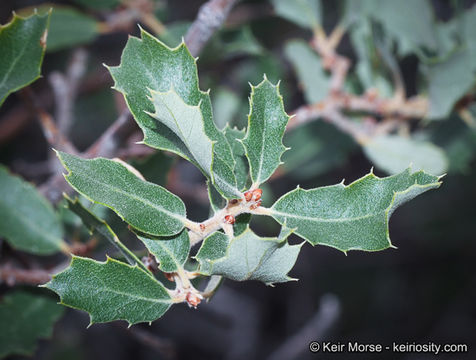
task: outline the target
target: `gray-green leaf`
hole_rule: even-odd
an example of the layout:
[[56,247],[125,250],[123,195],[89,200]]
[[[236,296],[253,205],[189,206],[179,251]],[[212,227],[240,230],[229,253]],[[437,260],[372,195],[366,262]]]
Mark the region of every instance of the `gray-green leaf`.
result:
[[329,77],[323,69],[320,57],[310,48],[308,44],[303,41],[294,40],[287,43],[285,47],[285,53],[286,57],[293,67],[297,75],[298,80],[302,87],[307,103],[314,104],[322,100],[328,96],[330,83]]
[[159,269],[165,272],[177,272],[177,270],[182,269],[186,261],[187,261],[190,249],[190,240],[188,235],[188,231],[185,229],[177,235],[171,237],[151,238],[138,235],[138,237],[145,245],[151,254],[155,256],[159,264]]
[[57,293],[60,297],[62,304],[74,308],[86,311],[90,314],[90,324],[118,320],[124,320],[131,324],[154,321],[165,313],[172,304],[172,300],[166,288],[154,278],[136,266],[133,267],[108,257],[107,262],[100,262],[90,259],[73,256],[70,266],[62,272],[53,276],[52,280],[44,286]]
[[20,355],[32,355],[36,347],[37,340],[51,337],[54,323],[60,318],[64,310],[55,300],[47,297],[36,295],[21,291],[17,291],[4,296],[0,304],[0,358],[13,354]]
[[289,245],[286,240],[290,232],[285,232],[285,234],[277,238],[263,238],[258,236],[248,228],[230,241],[226,235],[220,232],[217,232],[206,238],[196,257],[200,264],[200,273],[207,275],[221,275],[236,281],[255,280],[261,281],[269,285],[279,282],[285,282],[294,280],[287,275],[295,263],[302,244],[298,245]]
[[9,94],[26,86],[40,77],[40,70],[46,46],[47,30],[50,12],[46,14],[40,15],[36,13],[28,17],[24,18],[18,16],[14,13],[13,20],[9,23],[0,27],[0,47],[1,51],[0,62],[0,107]]
[[140,231],[157,236],[169,236],[177,234],[183,229],[186,213],[185,206],[181,199],[160,186],[145,181],[139,178],[123,165],[115,161],[102,158],[87,160],[62,152],[57,152],[58,156],[65,167],[69,172],[65,177],[71,186],[80,193],[92,201],[106,206],[110,208],[129,224]]
[[234,161],[230,147],[223,133],[217,129],[213,121],[211,103],[208,92],[202,92],[199,88],[196,61],[191,55],[184,43],[173,50],[143,30],[141,30],[141,38],[130,37],[122,54],[120,66],[108,68],[115,82],[115,89],[123,93],[130,110],[144,134],[144,143],[154,148],[170,151],[190,160],[190,153],[180,137],[165,125],[150,116],[145,112],[154,112],[154,107],[149,98],[151,90],[159,92],[175,91],[185,104],[192,106],[198,106],[203,117],[204,131],[208,138],[214,143],[213,152],[213,160],[214,184],[223,195],[229,198],[239,197],[233,174]]
[[395,174],[402,171],[411,165],[413,170],[423,170],[431,174],[441,175],[447,170],[448,162],[445,154],[443,150],[430,142],[419,141],[408,137],[404,137],[396,135],[383,135],[372,139],[364,144],[363,148],[366,155],[378,168],[383,170],[390,174]]
[[59,251],[67,245],[62,241],[63,231],[59,218],[48,201],[42,197],[34,187],[28,183],[17,177],[9,174],[7,169],[0,165],[0,236],[5,237],[8,242],[13,248],[36,254],[46,255],[47,254],[52,254]]
[[249,161],[251,178],[254,185],[258,185],[266,181],[274,172],[281,163],[281,156],[287,148],[283,145],[282,140],[289,117],[285,112],[282,97],[279,92],[279,85],[272,85],[266,78],[257,86],[252,86],[252,90],[250,100],[250,114],[248,118],[248,126],[246,136],[242,141],[246,151],[246,155]]
[[295,233],[314,245],[319,244],[330,246],[343,251],[352,250],[360,250],[373,251],[382,250],[392,246],[389,235],[388,225],[390,216],[397,207],[410,200],[422,193],[440,186],[440,182],[438,177],[426,174],[422,171],[413,173],[408,169],[401,173],[390,177],[380,178],[371,173],[347,186],[342,183],[336,185],[307,190],[298,188],[282,196],[270,209],[270,214],[281,224],[285,223],[292,228],[296,228]]
[[278,15],[303,27],[306,28],[314,29],[321,24],[322,12],[320,0],[296,0],[292,1],[286,0],[272,0],[275,10]]

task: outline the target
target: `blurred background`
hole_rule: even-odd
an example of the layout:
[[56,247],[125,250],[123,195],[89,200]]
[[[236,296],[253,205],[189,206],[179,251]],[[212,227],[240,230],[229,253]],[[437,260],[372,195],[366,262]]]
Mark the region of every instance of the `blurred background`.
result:
[[[312,115],[286,133],[284,143],[293,148],[284,157],[285,164],[264,188],[264,206],[270,206],[278,197],[297,186],[308,188],[339,183],[343,178],[347,184],[364,175],[374,166],[376,175],[386,176],[400,166],[399,150],[404,160],[445,175],[441,188],[427,193],[402,207],[391,217],[390,234],[396,248],[374,253],[351,251],[346,255],[332,248],[305,244],[290,275],[300,280],[269,287],[257,282],[240,283],[226,280],[212,300],[194,310],[181,303],[151,325],[141,324],[128,329],[125,323],[96,324],[87,329],[88,314],[68,308],[56,324],[51,339],[39,341],[33,359],[323,359],[474,359],[476,355],[476,249],[474,229],[476,222],[476,123],[475,82],[476,66],[476,1],[323,1],[318,9],[313,1],[285,1],[245,0],[236,2],[222,28],[215,33],[199,55],[199,75],[202,90],[210,88],[216,124],[221,128],[227,123],[243,128],[247,124],[249,83],[257,85],[265,73],[273,83],[281,80],[280,88],[288,113],[330,100],[333,65],[326,67],[326,54],[319,53],[311,42],[322,32],[332,34],[337,25],[344,31],[332,50],[349,61],[350,67],[336,95],[346,92],[370,103],[370,110],[341,108],[346,120],[356,124],[371,139],[364,143],[332,122]],[[122,95],[111,89],[112,79],[102,64],[117,65],[129,34],[139,36],[138,23],[170,46],[177,46],[205,1],[193,0],[68,1],[2,0],[0,4],[0,24],[8,23],[14,11],[21,14],[53,7],[46,54],[42,68],[43,77],[29,87],[43,109],[51,113],[61,131],[79,151],[86,151],[126,110]],[[67,186],[51,181],[62,171],[24,92],[11,94],[0,109],[0,163],[36,186],[59,208],[68,239],[86,244],[89,236],[76,217],[64,210],[59,195]],[[142,136],[133,123],[115,154],[137,167],[148,180],[164,186],[184,199],[191,218],[197,221],[208,218],[209,206],[203,177],[193,166],[170,154],[151,151],[135,144]],[[311,354],[307,348],[311,340],[391,344],[395,342],[467,343],[469,353],[451,354]],[[65,258],[61,255],[37,257],[11,249],[5,241],[0,240],[0,264],[31,269],[52,269]],[[140,245],[129,236],[125,225],[108,210],[94,206],[126,242],[140,251]],[[271,219],[252,219],[252,227],[258,234],[276,236],[280,227]],[[54,294],[34,286],[0,283],[0,297],[20,288],[28,292],[56,298]],[[88,256],[103,260],[106,254],[115,255],[100,238]],[[369,145],[380,134],[397,136],[403,143],[383,142],[376,148]],[[417,106],[408,99],[423,99]],[[398,110],[410,108],[409,114]]]

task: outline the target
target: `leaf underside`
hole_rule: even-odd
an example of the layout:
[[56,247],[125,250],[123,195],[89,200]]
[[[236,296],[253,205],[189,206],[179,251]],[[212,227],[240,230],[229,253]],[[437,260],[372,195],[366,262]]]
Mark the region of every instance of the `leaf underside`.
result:
[[203,244],[196,257],[200,264],[200,273],[207,275],[220,275],[236,281],[255,280],[261,281],[269,285],[280,282],[286,282],[294,279],[290,278],[287,274],[294,265],[302,245],[288,245],[286,237],[270,238],[262,238],[258,236],[248,228],[245,231],[229,240],[228,236],[220,232],[216,232],[205,239]]
[[371,173],[347,186],[342,183],[336,185],[307,190],[298,188],[282,196],[271,208],[271,215],[281,224],[285,223],[289,228],[295,228],[295,233],[314,245],[319,244],[330,246],[343,251],[354,250],[376,251],[385,249],[392,246],[389,235],[388,223],[391,215],[397,207],[426,191],[440,187],[439,178],[425,173],[421,171],[413,173],[408,169],[399,174],[384,178],[379,178]]

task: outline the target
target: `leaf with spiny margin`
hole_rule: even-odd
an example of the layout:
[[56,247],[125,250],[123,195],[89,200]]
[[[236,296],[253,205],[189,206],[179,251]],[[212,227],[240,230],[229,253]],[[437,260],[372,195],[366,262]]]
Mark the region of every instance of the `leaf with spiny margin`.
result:
[[206,135],[204,121],[199,106],[191,106],[186,104],[175,91],[159,92],[150,89],[151,96],[150,99],[154,106],[154,113],[146,112],[147,114],[161,122],[179,138],[184,145],[188,153],[186,158],[194,163],[213,183],[218,190],[227,197],[235,197],[240,195],[236,187],[236,180],[231,168],[222,162],[220,158],[213,158],[215,143]]
[[132,265],[137,265],[147,272],[149,271],[145,265],[138,259],[136,255],[127,248],[120,240],[108,224],[83,206],[77,197],[74,201],[65,194],[64,195],[66,202],[66,207],[78,216],[91,233],[96,232],[100,234],[109,241],[109,243],[122,253],[126,260]]
[[[155,111],[153,105],[148,98],[151,90],[159,92],[175,91],[180,98],[189,106],[198,106],[202,114],[205,134],[214,143],[213,152],[213,172],[218,174],[223,180],[227,180],[234,165],[232,153],[223,133],[217,129],[213,121],[211,102],[208,92],[204,92],[199,89],[196,61],[183,43],[174,49],[170,48],[145,31],[141,29],[141,38],[130,37],[123,52],[120,66],[108,68],[115,82],[114,88],[123,94],[130,110],[144,134],[144,143],[154,148],[173,152],[190,161],[190,154],[182,140],[169,128],[146,113]],[[226,188],[235,185],[232,177],[231,184],[214,183],[227,197],[232,198],[239,196],[232,190],[235,195],[231,195]]]
[[246,155],[249,161],[251,178],[253,182],[253,186],[257,186],[267,180],[274,172],[281,163],[281,157],[287,148],[283,145],[282,140],[286,126],[290,117],[285,113],[282,97],[279,92],[279,84],[275,86],[269,82],[265,76],[263,81],[257,86],[252,86],[252,90],[250,100],[250,113],[248,119],[248,126],[246,136],[242,141],[246,151]]
[[169,236],[177,234],[183,229],[186,218],[186,211],[185,206],[181,199],[160,186],[143,180],[138,177],[123,165],[118,162],[104,158],[86,159],[62,152],[56,152],[63,165],[70,172],[64,177],[72,187],[91,201],[107,206],[117,213],[123,220],[139,231],[158,236]]
[[423,170],[431,174],[443,174],[447,169],[448,165],[448,161],[444,151],[442,149],[430,142],[419,141],[408,137],[404,137],[396,135],[383,135],[375,137],[364,143],[363,148],[366,155],[377,167],[385,171],[389,174],[395,174],[400,172],[407,168],[411,163],[412,170]]
[[229,144],[230,144],[235,161],[234,173],[236,178],[237,183],[237,187],[240,191],[244,191],[248,184],[249,174],[248,163],[245,152],[245,149],[243,145],[240,141],[244,139],[245,135],[245,129],[239,131],[236,127],[234,128],[230,128],[227,123],[223,131]]
[[58,252],[67,245],[62,240],[63,234],[63,229],[59,218],[50,203],[30,184],[15,176],[9,174],[8,170],[0,165],[0,236],[5,237],[7,241],[13,248],[35,254],[44,255],[52,254]]
[[322,17],[321,0],[296,0],[292,1],[286,0],[272,0],[275,11],[278,15],[291,21],[302,27],[307,28],[314,29],[320,25],[322,21]]
[[152,255],[154,255],[157,260],[159,265],[159,269],[165,272],[176,272],[180,269],[183,269],[185,262],[187,261],[190,250],[190,241],[187,229],[185,229],[177,235],[170,237],[153,238],[137,235],[138,237],[144,244]]
[[36,347],[37,340],[51,337],[54,323],[60,318],[63,313],[64,309],[57,304],[55,300],[44,296],[36,295],[21,291],[16,292],[5,295],[0,303],[0,344],[0,358],[13,354],[20,355],[32,355]]
[[90,316],[90,324],[106,322],[117,320],[124,320],[131,324],[154,321],[163,315],[172,304],[172,300],[166,288],[153,277],[136,266],[131,266],[108,257],[106,262],[99,262],[91,259],[73,256],[70,266],[65,270],[53,276],[52,280],[43,286],[59,294],[63,305],[88,312]]
[[199,272],[205,275],[220,275],[236,281],[255,280],[261,281],[269,285],[279,282],[294,280],[287,275],[295,263],[302,245],[289,245],[286,240],[291,232],[286,230],[277,238],[263,238],[258,236],[248,228],[230,241],[227,235],[220,232],[216,232],[206,238],[196,257],[200,264]]
[[307,190],[298,188],[282,196],[270,209],[270,214],[280,223],[296,229],[295,233],[314,245],[319,244],[330,246],[343,251],[352,250],[379,251],[392,246],[389,235],[388,221],[391,215],[397,207],[410,200],[422,193],[440,186],[439,177],[427,174],[422,171],[413,173],[408,169],[399,174],[383,178],[377,178],[372,172],[347,186],[342,183],[336,185]]
[[46,14],[42,15],[35,13],[29,17],[23,18],[18,16],[14,13],[12,21],[4,26],[0,25],[0,47],[1,51],[0,62],[0,107],[9,94],[22,88],[28,85],[40,77],[40,70],[46,46],[46,40],[49,18],[51,11]]

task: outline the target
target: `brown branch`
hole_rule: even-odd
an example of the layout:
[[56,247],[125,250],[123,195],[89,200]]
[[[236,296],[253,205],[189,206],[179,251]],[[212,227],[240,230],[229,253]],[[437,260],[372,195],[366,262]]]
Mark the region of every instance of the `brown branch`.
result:
[[51,279],[52,275],[58,273],[69,265],[69,258],[68,261],[60,263],[59,265],[50,270],[40,269],[21,269],[13,266],[9,263],[7,263],[0,265],[0,283],[3,282],[9,286],[13,286],[19,284],[39,285],[47,283]]
[[208,2],[201,6],[197,18],[190,27],[185,37],[185,42],[193,56],[197,56],[216,30],[219,29],[226,19],[231,9],[238,0],[209,0]]

